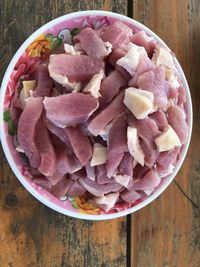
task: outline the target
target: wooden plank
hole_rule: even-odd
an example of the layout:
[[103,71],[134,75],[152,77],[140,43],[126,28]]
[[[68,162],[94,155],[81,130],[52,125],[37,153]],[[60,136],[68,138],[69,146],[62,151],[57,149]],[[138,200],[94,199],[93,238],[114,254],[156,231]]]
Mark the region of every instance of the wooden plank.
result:
[[[100,266],[104,267],[109,266],[126,266],[126,218],[102,222],[93,222],[77,220],[57,213],[53,211],[41,204],[36,200],[25,190],[12,173],[7,163],[2,151],[0,153],[0,212],[1,216],[0,223],[0,266],[4,266],[17,267],[21,266],[34,267],[38,266],[47,267],[79,267]],[[111,1],[64,1],[60,0],[14,1],[1,0],[0,21],[0,54],[1,68],[0,79],[1,79],[7,66],[15,51],[28,36],[41,25],[56,17],[70,12],[87,9],[97,9],[112,10],[126,15],[126,8],[127,4],[125,0]]]
[[[191,267],[196,267],[200,266],[200,211],[196,208],[192,207],[191,203],[185,198],[173,182],[166,191],[154,202],[132,216],[132,253],[131,258],[132,266],[137,267],[174,267],[184,266]],[[175,53],[184,70],[189,83],[193,99],[194,117],[194,124],[192,140],[185,162],[176,178],[176,180],[198,205],[200,205],[200,197],[199,193],[200,189],[200,138],[199,110],[200,92],[199,90],[200,86],[199,72],[200,66],[200,37],[199,33],[200,25],[200,2],[195,0],[187,1],[186,0],[178,1],[171,0],[165,1],[160,0],[144,1],[137,0],[133,2],[133,17],[148,26],[164,40]]]

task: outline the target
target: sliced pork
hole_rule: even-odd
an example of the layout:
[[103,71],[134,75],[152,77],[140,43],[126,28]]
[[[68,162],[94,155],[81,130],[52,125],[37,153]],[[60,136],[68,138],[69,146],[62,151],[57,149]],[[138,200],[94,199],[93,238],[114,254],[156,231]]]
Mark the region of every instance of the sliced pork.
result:
[[55,97],[45,97],[44,101],[43,101],[47,119],[59,127],[63,128],[67,126],[75,126],[78,124],[82,123],[88,119],[91,115],[98,107],[98,101],[92,96],[88,94],[77,93],[74,93],[70,94],[62,95]]
[[43,108],[42,102],[42,98],[41,97],[33,98],[33,97],[28,100],[27,104],[20,117],[18,124],[18,130],[17,134],[19,143],[29,160],[31,166],[35,168],[39,168],[41,159],[41,156],[35,142],[36,131],[36,127],[39,120],[41,116]]

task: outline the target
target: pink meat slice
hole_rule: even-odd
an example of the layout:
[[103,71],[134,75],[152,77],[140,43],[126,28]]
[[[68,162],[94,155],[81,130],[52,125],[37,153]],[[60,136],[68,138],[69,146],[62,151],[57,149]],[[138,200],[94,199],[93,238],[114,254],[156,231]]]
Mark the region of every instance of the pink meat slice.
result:
[[95,196],[100,197],[104,195],[104,192],[102,186],[100,185],[96,182],[89,179],[88,178],[84,179],[80,178],[82,179],[79,179],[80,184],[90,193]]
[[75,197],[84,195],[86,192],[86,191],[82,185],[76,180],[75,180],[70,187],[67,192],[67,195],[71,197]]
[[57,158],[56,167],[56,172],[59,174],[63,175],[67,173],[74,173],[81,169],[81,165],[79,161],[74,154],[68,152],[66,148],[64,146],[63,148],[56,151],[56,160]]
[[69,128],[65,128],[65,131],[68,136],[70,143],[76,156],[79,160],[82,166],[85,166],[90,158],[92,157],[92,147],[88,137],[83,134],[80,128],[81,127],[67,127]]
[[67,194],[67,193],[69,189],[73,183],[72,179],[71,181],[67,176],[64,176],[57,184],[52,187],[51,192],[54,196],[58,198],[62,197]]
[[46,125],[49,131],[56,136],[67,146],[69,152],[72,149],[69,139],[64,129],[57,126],[49,121],[50,120],[44,119]]
[[107,194],[113,192],[117,192],[123,188],[124,187],[116,182],[112,182],[114,183],[102,184],[101,186],[104,194]]
[[53,80],[50,78],[47,66],[46,66],[42,64],[37,67],[37,68],[35,76],[37,83],[36,89],[33,92],[33,96],[36,97],[40,97],[49,96],[51,92],[53,85]]
[[123,157],[119,165],[118,170],[118,174],[125,175],[132,177],[133,175],[133,157],[129,154],[131,153],[125,152]]
[[165,131],[163,130],[167,127],[168,123],[165,113],[162,111],[157,111],[153,113],[148,116],[153,119],[156,123],[158,127],[158,129],[161,131]]
[[112,44],[113,49],[120,47],[122,44],[128,42],[129,40],[130,35],[132,35],[132,30],[128,26],[118,20],[107,27],[102,28],[99,32],[100,37],[101,37],[104,42],[108,42]]
[[150,58],[153,54],[154,50],[156,46],[156,41],[150,37],[143,31],[140,31],[134,34],[130,37],[130,41],[139,46],[143,46],[146,50],[148,54],[149,57],[150,55]]
[[81,178],[86,178],[87,176],[86,177],[86,173],[83,167],[82,169],[73,173],[68,175],[70,179],[75,180],[77,180]]
[[49,64],[48,68],[51,75],[51,76],[62,75],[67,77],[70,82],[76,81],[85,82],[89,81],[92,77],[94,75],[101,72],[104,68],[104,63],[103,61],[96,58],[92,58],[86,55],[75,55],[61,54],[57,54],[55,55],[51,55],[50,57]]
[[116,170],[124,155],[124,152],[128,151],[127,144],[127,124],[126,117],[123,115],[116,119],[111,128],[109,132],[108,141],[108,152],[106,166],[107,171],[107,175],[109,178],[113,176],[116,172],[118,170]]
[[39,152],[41,158],[40,165],[38,169],[40,172],[46,176],[51,176],[54,172],[56,164],[56,154],[50,138],[49,133],[42,119],[38,122],[38,124],[36,130],[35,142]]
[[76,93],[69,93],[71,94],[66,94],[55,97],[45,97],[44,101],[43,101],[46,112],[46,115],[47,119],[57,126],[63,128],[67,126],[75,126],[78,124],[82,123],[87,120],[92,113],[97,109],[99,104],[97,100],[92,96],[90,94]]
[[120,193],[121,200],[122,199],[124,201],[128,203],[132,203],[131,204],[133,203],[142,197],[138,192],[134,191],[135,190],[130,191],[126,189],[124,190]]
[[164,68],[163,66],[159,66],[161,67],[157,67],[155,70],[151,70],[144,73],[138,77],[137,84],[138,88],[146,90],[152,92],[154,95],[154,105],[160,109],[165,111],[167,108],[168,104],[168,100],[165,88],[165,73]]
[[121,87],[126,85],[126,81],[123,77],[118,71],[114,70],[102,81],[100,91],[101,96],[99,100],[101,106],[105,106],[112,101],[112,100],[119,92],[119,90]]
[[18,140],[21,147],[24,151],[29,160],[31,166],[37,169],[40,165],[41,157],[35,142],[36,128],[38,122],[41,116],[43,108],[42,102],[42,98],[41,97],[33,98],[33,97],[29,99],[29,100],[19,119],[17,136],[18,134]]
[[186,102],[186,95],[185,88],[182,86],[181,85],[178,89],[178,105],[180,105]]
[[123,112],[124,112],[126,108],[124,104],[123,103],[124,96],[124,92],[120,92],[107,107],[101,111],[90,121],[88,125],[88,129],[92,134],[96,136],[100,134],[111,121],[116,118]]
[[186,122],[185,118],[185,114],[183,110],[180,107],[176,106],[172,106],[167,110],[168,118],[168,122],[177,134],[182,144],[183,144],[187,141],[189,130],[189,128]]
[[76,37],[80,42],[81,46],[88,56],[95,58],[99,58],[99,59],[103,58],[108,55],[108,51],[106,48],[106,46],[102,39],[101,39],[96,31],[91,28],[87,28],[89,27],[82,29],[81,31]]
[[142,120],[137,120],[135,117],[131,116],[131,118],[129,121],[130,125],[135,127],[137,130],[138,134],[141,139],[140,144],[143,151],[145,155],[145,164],[150,167],[153,166],[154,163],[159,153],[157,149],[156,145],[154,141],[156,137],[160,134],[160,132],[156,123],[152,118],[148,118],[148,117]]
[[139,76],[144,73],[148,71],[156,69],[155,68],[155,66],[149,58],[150,57],[144,56],[146,57],[142,57],[140,61],[134,77],[130,79],[128,85],[132,87],[136,87],[137,85],[137,81]]
[[160,166],[169,167],[170,164],[172,164],[172,165],[176,163],[177,158],[180,151],[180,148],[178,147],[175,148],[169,151],[161,152],[158,157],[156,161],[157,161],[157,162]]
[[140,190],[144,191],[146,190],[150,191],[154,189],[154,188],[158,186],[161,180],[157,173],[154,169],[152,169],[146,173],[143,178],[134,181],[133,184],[129,190],[131,191],[134,190]]
[[102,165],[100,165],[96,166],[96,175],[97,183],[100,184],[105,184],[112,183],[116,182],[111,178],[108,178],[107,175],[106,165],[104,164]]
[[32,180],[35,184],[39,186],[48,191],[50,191],[52,187],[52,185],[50,181],[46,178],[43,176],[38,177],[40,176],[36,177],[35,176]]

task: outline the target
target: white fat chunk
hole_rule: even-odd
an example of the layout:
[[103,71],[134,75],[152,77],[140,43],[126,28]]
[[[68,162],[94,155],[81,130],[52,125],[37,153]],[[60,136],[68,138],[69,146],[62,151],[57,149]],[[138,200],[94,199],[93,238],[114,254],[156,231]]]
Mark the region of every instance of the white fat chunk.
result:
[[164,48],[158,47],[157,48],[156,46],[155,51],[152,58],[152,62],[157,66],[163,65],[170,68],[173,68],[174,65],[173,61],[173,57],[171,53],[171,52]]
[[35,89],[36,85],[36,80],[31,80],[27,81],[22,81],[23,88],[22,89],[20,92],[19,97],[20,102],[20,106],[23,110],[25,108],[27,101],[26,103],[26,99],[28,99],[31,95],[31,91],[33,91]]
[[98,98],[102,95],[99,93],[101,82],[102,78],[103,80],[104,74],[102,71],[101,73],[95,74],[91,79],[87,85],[84,89],[83,92],[85,93],[89,93],[96,98]]
[[144,154],[140,146],[139,142],[139,138],[137,133],[137,129],[133,127],[129,126],[127,128],[127,143],[128,149],[130,153],[133,157],[140,165],[144,166]]
[[170,81],[168,81],[171,88],[176,89],[180,87],[180,83],[178,82],[177,77],[173,74],[169,80]]
[[69,82],[68,78],[65,76],[60,74],[54,73],[49,67],[49,74],[52,79],[62,85],[62,86],[67,88],[68,90],[76,92],[79,92],[81,88],[81,83],[79,82]]
[[129,183],[131,177],[125,174],[123,175],[119,175],[117,174],[113,176],[115,181],[120,184],[124,186],[125,187],[127,187]]
[[118,60],[117,63],[117,64],[121,66],[129,72],[131,76],[134,76],[136,70],[139,64],[141,57],[147,56],[146,49],[145,51],[144,47],[139,46],[132,44],[130,44],[126,55]]
[[112,44],[109,42],[105,42],[105,46],[107,50],[107,55],[109,55],[112,51]]
[[106,163],[107,159],[107,147],[105,147],[98,143],[95,143],[94,146],[92,158],[90,163],[91,167],[99,165]]
[[72,55],[76,55],[77,53],[72,45],[70,45],[66,43],[65,42],[64,47],[65,53]]
[[179,148],[181,145],[181,144],[180,140],[178,136],[171,126],[169,125],[168,124],[167,130],[164,132],[159,136],[155,139],[155,142],[159,151],[159,152],[168,151],[178,146]]
[[92,200],[92,202],[94,202],[97,206],[102,208],[103,210],[107,212],[108,211],[113,207],[114,207],[114,206],[118,200],[119,196],[119,192],[115,192],[117,193],[112,193],[105,195],[101,197],[97,197]]
[[16,152],[17,151],[21,153],[25,153],[23,149],[19,144],[16,148]]
[[127,107],[133,114],[137,119],[143,119],[148,116],[148,114],[152,113],[153,111],[153,103],[154,97],[153,93],[145,90],[138,89],[131,87],[130,87],[125,90],[125,92],[124,103]]

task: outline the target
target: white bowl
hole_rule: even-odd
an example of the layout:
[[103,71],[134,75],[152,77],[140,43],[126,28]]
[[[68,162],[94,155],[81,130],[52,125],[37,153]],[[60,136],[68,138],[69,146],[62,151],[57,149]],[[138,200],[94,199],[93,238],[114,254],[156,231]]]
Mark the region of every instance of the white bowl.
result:
[[153,32],[149,28],[134,20],[122,15],[105,11],[82,11],[80,12],[73,13],[56,18],[43,26],[36,31],[23,43],[14,56],[11,61],[4,76],[1,88],[0,105],[0,135],[3,149],[9,164],[16,176],[26,189],[36,198],[41,202],[56,211],[76,218],[94,220],[101,220],[117,218],[134,212],[144,207],[150,203],[155,199],[167,188],[174,178],[182,165],[188,149],[190,141],[192,129],[192,103],[189,88],[185,76],[181,67],[177,60],[175,58],[175,64],[183,83],[186,92],[188,115],[189,134],[188,139],[181,152],[179,160],[172,174],[163,180],[159,187],[151,196],[134,206],[125,210],[109,214],[100,214],[96,215],[92,214],[83,214],[81,209],[78,210],[71,208],[66,204],[68,200],[62,204],[47,192],[32,183],[28,174],[20,169],[22,166],[21,160],[15,149],[11,139],[8,135],[7,128],[3,119],[3,113],[5,110],[5,96],[10,77],[14,67],[28,46],[40,35],[49,31],[52,32],[59,32],[60,36],[62,35],[65,39],[69,38],[68,31],[63,25],[68,24],[79,25],[83,19],[87,19],[88,21],[96,19],[97,24],[99,19],[103,24],[107,16],[108,20],[120,20],[132,26],[131,27],[140,29],[145,31],[148,35],[153,37],[160,45],[168,49],[167,45]]

